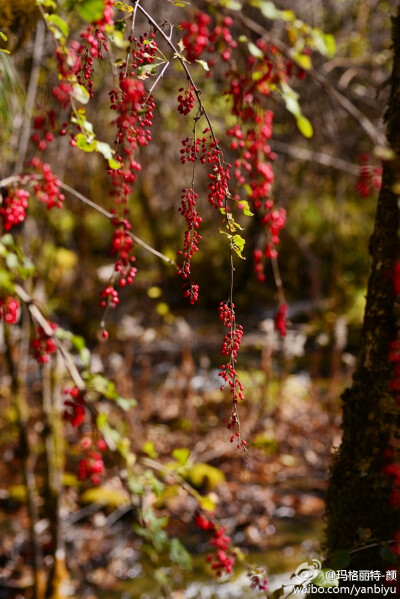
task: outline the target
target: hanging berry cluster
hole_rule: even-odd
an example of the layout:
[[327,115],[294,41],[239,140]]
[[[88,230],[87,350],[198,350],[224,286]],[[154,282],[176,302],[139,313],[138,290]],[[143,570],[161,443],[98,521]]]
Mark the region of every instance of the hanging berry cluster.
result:
[[226,426],[231,430],[238,428],[229,441],[237,443],[237,448],[242,449],[246,451],[246,441],[242,439],[237,405],[239,399],[243,401],[243,386],[238,376],[235,365],[237,360],[237,356],[243,336],[243,330],[242,326],[237,324],[233,302],[221,302],[219,308],[219,319],[228,331],[224,338],[221,353],[224,356],[228,357],[228,361],[220,366],[219,375],[224,382],[220,389],[223,391],[227,383],[232,397],[232,406],[230,416]]
[[[46,333],[42,327],[38,326],[37,328],[36,335],[32,342],[33,353],[35,358],[39,364],[44,364],[50,362],[50,355],[55,353],[57,349],[56,343],[52,337]],[[49,321],[48,324],[54,332],[58,326],[54,323]]]
[[180,275],[184,281],[184,296],[188,298],[193,305],[198,298],[198,286],[190,282],[191,266],[191,260],[196,251],[198,251],[198,243],[202,238],[198,231],[202,219],[196,209],[196,202],[198,195],[193,188],[189,189],[183,189],[181,197],[181,204],[178,210],[181,215],[185,217],[187,224],[187,229],[185,234],[183,250],[178,252],[178,256],[181,261],[178,271],[178,275]]
[[60,183],[56,176],[53,173],[50,164],[41,162],[39,158],[35,157],[30,162],[31,165],[40,176],[39,178],[32,176],[31,178],[33,189],[37,199],[45,205],[49,210],[54,207],[61,208],[65,199],[65,195],[60,190]]
[[[189,62],[193,62],[200,59],[205,52],[213,53],[218,51],[223,61],[229,61],[231,57],[231,49],[237,48],[237,42],[233,38],[230,29],[234,23],[232,17],[224,17],[221,23],[211,28],[211,19],[209,15],[199,10],[194,16],[193,21],[184,21],[180,23],[180,26],[185,32],[183,39],[186,57]],[[213,66],[216,62],[212,59],[208,61],[209,68]]]
[[78,389],[75,385],[74,387],[64,389],[64,394],[70,397],[64,400],[64,408],[63,416],[64,420],[70,422],[73,427],[79,427],[83,423],[85,416],[85,400],[84,393]]
[[214,548],[216,552],[208,554],[207,560],[218,577],[224,572],[228,574],[232,572],[236,559],[235,549],[231,545],[232,541],[230,536],[226,535],[226,526],[216,526],[213,522],[203,515],[199,513],[196,513],[194,519],[194,523],[197,528],[206,531],[213,531],[213,536],[209,542],[210,546]]
[[80,461],[78,467],[78,479],[81,481],[88,479],[94,484],[98,485],[101,481],[101,476],[104,472],[105,467],[102,453],[107,449],[107,443],[102,439],[98,440],[94,449],[91,438],[86,437],[82,440],[81,445],[85,452],[85,456]]
[[105,30],[107,25],[113,25],[113,4],[112,0],[106,0],[103,16],[100,20],[89,25],[81,35],[82,43],[78,51],[81,56],[81,64],[78,76],[78,81],[88,90],[90,97],[94,97],[93,80],[93,66],[94,58],[103,59],[102,49],[108,53],[108,47],[105,35]]
[[2,220],[4,230],[7,231],[11,230],[14,226],[22,224],[26,217],[26,211],[28,207],[29,192],[23,189],[10,188],[4,198],[0,207],[0,213]]
[[20,310],[20,305],[19,301],[15,298],[11,296],[4,297],[0,297],[0,320],[6,324],[12,325],[17,323],[18,321]]

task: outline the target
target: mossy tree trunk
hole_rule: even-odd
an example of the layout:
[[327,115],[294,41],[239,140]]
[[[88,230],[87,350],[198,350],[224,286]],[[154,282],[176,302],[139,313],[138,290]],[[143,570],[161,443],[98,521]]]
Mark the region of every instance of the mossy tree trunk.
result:
[[385,542],[392,541],[400,530],[400,508],[390,506],[390,497],[394,480],[383,473],[389,446],[399,453],[400,408],[389,385],[394,373],[388,359],[388,345],[396,336],[399,329],[399,297],[395,295],[393,279],[395,263],[399,258],[400,142],[400,5],[393,20],[393,70],[390,95],[386,116],[388,142],[395,155],[394,159],[384,163],[382,185],[379,196],[374,231],[370,241],[371,264],[360,350],[352,386],[343,395],[343,439],[332,465],[327,496],[327,528],[326,551],[328,564],[332,564],[332,558],[338,550],[350,550],[351,561],[348,567],[352,569],[369,569],[385,571],[391,564],[384,559],[382,549]]

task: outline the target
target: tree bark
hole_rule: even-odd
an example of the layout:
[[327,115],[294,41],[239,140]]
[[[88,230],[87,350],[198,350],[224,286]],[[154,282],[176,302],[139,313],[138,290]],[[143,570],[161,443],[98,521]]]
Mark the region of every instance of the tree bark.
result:
[[393,479],[384,474],[383,469],[387,461],[387,449],[399,441],[400,407],[389,385],[393,378],[392,367],[388,360],[388,344],[395,338],[399,328],[398,313],[399,296],[395,295],[393,280],[395,262],[399,259],[400,112],[400,5],[392,21],[393,67],[390,96],[386,116],[388,142],[395,156],[383,164],[382,186],[379,195],[374,231],[370,241],[371,269],[368,282],[367,297],[359,355],[352,385],[343,395],[343,440],[332,464],[327,495],[327,516],[326,552],[328,565],[333,564],[339,550],[349,550],[351,559],[348,569],[356,570],[365,569],[385,571],[394,565],[384,559],[382,548],[386,543],[394,540],[396,533],[400,531],[400,513],[398,507],[391,507],[389,499],[393,486]]

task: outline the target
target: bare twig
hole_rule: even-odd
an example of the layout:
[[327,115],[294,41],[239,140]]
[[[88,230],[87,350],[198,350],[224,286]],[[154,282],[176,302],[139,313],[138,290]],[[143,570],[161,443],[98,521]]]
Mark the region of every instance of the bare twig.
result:
[[21,300],[27,307],[32,318],[43,330],[46,336],[53,338],[64,361],[65,365],[79,391],[83,391],[86,389],[86,385],[70,355],[65,348],[61,340],[56,337],[55,332],[45,317],[40,310],[34,303],[33,299],[18,283],[15,287],[15,292]]
[[326,153],[313,151],[308,149],[295,146],[274,139],[270,144],[273,151],[280,153],[286,154],[298,160],[308,161],[316,163],[342,171],[355,176],[359,176],[360,167],[356,164],[349,162]]
[[[59,187],[66,191],[108,219],[113,221],[117,218],[116,215],[108,211],[68,185],[59,180],[58,181]],[[126,231],[126,234],[132,238],[136,243],[151,253],[169,264],[177,267],[176,262],[172,259],[155,249],[130,231]],[[0,181],[0,187],[7,187],[16,183],[26,184],[30,179],[39,180],[43,177],[40,175],[28,175],[13,175],[1,180]]]

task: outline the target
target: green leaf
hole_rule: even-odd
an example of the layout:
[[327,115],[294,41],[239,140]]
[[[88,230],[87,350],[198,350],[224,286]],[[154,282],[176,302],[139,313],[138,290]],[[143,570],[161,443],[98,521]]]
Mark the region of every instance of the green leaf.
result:
[[126,4],[126,3],[119,1],[114,1],[114,7],[119,10],[123,12],[133,13],[133,7]]
[[70,338],[70,340],[76,350],[80,351],[84,348],[86,347],[85,341],[83,337],[79,335],[72,335]]
[[278,10],[273,2],[269,1],[257,0],[251,0],[250,4],[259,8],[263,15],[267,18],[273,20],[280,19],[282,11]]
[[190,4],[190,2],[183,0],[168,0],[169,2],[175,6],[181,7],[185,7],[185,6]]
[[78,133],[76,137],[76,145],[82,150],[86,152],[91,152],[95,150],[96,148],[96,143],[93,139],[93,141],[88,141],[87,137],[83,134],[82,133]]
[[291,52],[291,56],[294,60],[302,69],[307,70],[311,69],[312,68],[312,64],[311,57],[307,54],[303,54],[299,52]]
[[209,67],[207,62],[203,60],[196,60],[196,62],[200,64],[204,69],[204,70],[209,71]]
[[75,99],[82,104],[87,104],[89,101],[90,97],[89,93],[83,85],[76,83],[73,86],[71,93],[71,96]]
[[216,503],[214,499],[208,495],[206,496],[199,496],[198,499],[199,504],[203,510],[207,511],[211,513],[215,511],[216,507]]
[[116,403],[122,410],[127,412],[128,411],[137,405],[136,399],[132,398],[126,398],[119,396],[115,399]]
[[251,55],[256,58],[262,59],[264,58],[264,54],[261,49],[256,46],[253,42],[248,42],[248,48]]
[[108,488],[103,486],[95,487],[86,490],[81,496],[81,501],[85,503],[95,503],[117,508],[123,505],[129,504],[129,500],[127,494],[115,489]]
[[122,164],[113,158],[107,158],[108,164],[111,169],[116,170],[120,169],[122,166]]
[[119,442],[121,442],[121,437],[119,433],[109,425],[108,420],[108,414],[102,412],[97,415],[96,422],[97,426],[99,430],[102,434],[107,445],[111,451],[115,451]]
[[246,200],[239,200],[238,203],[238,208],[241,209],[246,216],[252,216],[254,215],[250,210],[249,202]]
[[124,36],[123,31],[115,29],[115,27],[111,26],[107,26],[106,31],[108,36],[112,42],[117,48],[122,49],[126,49],[129,45],[129,41],[124,39]]
[[103,17],[104,11],[104,4],[103,0],[83,0],[85,1],[77,6],[77,11],[80,16],[85,20],[91,23],[99,20]]
[[326,53],[328,58],[332,58],[335,55],[336,51],[336,42],[334,36],[331,34],[324,34],[323,36],[327,52]]
[[316,586],[326,588],[339,586],[339,584],[336,573],[335,571],[329,568],[319,570],[317,576],[312,580],[312,584]]
[[190,450],[187,448],[177,448],[172,451],[172,453],[173,457],[178,461],[180,465],[184,466],[187,462],[190,455]]
[[50,15],[46,14],[45,16],[47,23],[56,27],[62,34],[65,38],[67,38],[69,34],[69,26],[67,22],[57,14],[52,14]]
[[19,263],[17,255],[15,253],[9,252],[6,256],[6,264],[9,269],[12,270],[16,269],[18,267]]
[[189,569],[192,567],[192,562],[190,554],[188,553],[186,549],[181,542],[176,538],[172,538],[170,545],[170,554],[169,554],[171,561],[172,561],[178,564],[182,567]]
[[112,400],[116,400],[119,396],[116,390],[113,382],[99,374],[96,374],[91,377],[89,381],[90,387],[98,393],[102,395],[107,399]]
[[56,9],[57,7],[57,5],[55,1],[53,0],[36,0],[36,4],[39,5],[41,5],[50,8]]
[[299,115],[296,119],[297,124],[298,128],[303,135],[303,136],[307,138],[311,138],[313,135],[313,128],[311,122],[303,115]]
[[0,32],[0,37],[1,37],[3,41],[7,41],[8,38],[7,37],[1,30]]
[[232,248],[241,259],[245,259],[242,253],[245,243],[245,239],[240,236],[240,235],[237,234],[233,236],[231,240],[231,244]]
[[6,233],[8,234],[3,235],[0,241],[5,246],[13,246],[13,238],[11,234],[10,233]]
[[157,452],[155,449],[154,444],[153,442],[148,441],[143,444],[142,449],[150,458],[155,459],[158,457],[158,453]]
[[242,9],[242,4],[239,2],[235,0],[219,0],[219,4],[220,6],[231,10],[238,11]]
[[225,476],[223,472],[219,469],[212,466],[208,464],[199,462],[190,467],[187,474],[188,478],[194,486],[198,488],[206,485],[210,490],[217,488],[221,482],[225,481]]

